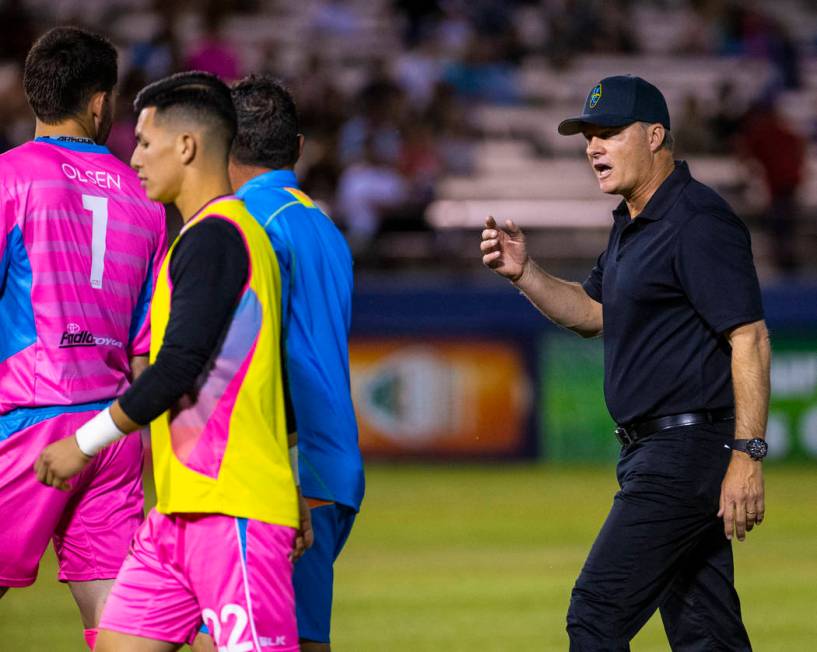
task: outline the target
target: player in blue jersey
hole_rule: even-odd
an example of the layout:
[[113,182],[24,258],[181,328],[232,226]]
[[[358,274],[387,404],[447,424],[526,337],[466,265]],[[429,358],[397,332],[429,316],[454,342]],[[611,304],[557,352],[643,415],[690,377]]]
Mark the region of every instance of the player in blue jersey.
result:
[[364,475],[350,390],[348,346],[353,280],[351,255],[344,238],[328,216],[298,187],[294,167],[304,146],[294,102],[287,90],[270,77],[252,75],[235,84],[232,93],[240,126],[231,153],[230,174],[235,192],[268,233],[279,261],[282,291],[283,335],[286,347],[286,366],[297,424],[302,492],[311,508],[315,544],[295,565],[294,576],[298,626],[302,652],[329,652],[333,580],[333,564],[347,540],[364,493]]

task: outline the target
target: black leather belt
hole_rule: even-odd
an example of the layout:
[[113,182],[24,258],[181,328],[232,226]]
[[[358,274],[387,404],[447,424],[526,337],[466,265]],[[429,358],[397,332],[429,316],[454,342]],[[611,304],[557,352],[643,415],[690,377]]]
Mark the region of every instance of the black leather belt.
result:
[[622,446],[628,446],[652,434],[673,428],[730,421],[735,419],[734,408],[725,408],[720,410],[690,412],[634,422],[624,425],[618,425],[614,432],[616,437]]

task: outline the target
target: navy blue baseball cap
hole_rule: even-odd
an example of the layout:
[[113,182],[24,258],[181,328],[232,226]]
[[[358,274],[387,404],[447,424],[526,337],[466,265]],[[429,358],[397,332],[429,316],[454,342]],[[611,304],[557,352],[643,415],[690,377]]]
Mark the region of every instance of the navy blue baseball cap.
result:
[[654,86],[640,77],[628,75],[606,77],[592,88],[586,100],[582,114],[562,121],[557,128],[560,135],[571,135],[579,133],[585,124],[609,127],[625,126],[635,122],[660,123],[669,131],[670,120],[666,102],[661,92]]

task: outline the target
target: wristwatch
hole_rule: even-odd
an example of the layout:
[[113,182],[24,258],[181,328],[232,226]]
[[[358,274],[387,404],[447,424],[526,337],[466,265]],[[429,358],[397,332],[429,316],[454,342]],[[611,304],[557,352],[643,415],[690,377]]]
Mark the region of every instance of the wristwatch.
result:
[[758,438],[754,438],[752,439],[737,439],[733,440],[731,447],[734,450],[744,452],[752,459],[758,461],[762,460],[768,454],[768,445],[765,440]]

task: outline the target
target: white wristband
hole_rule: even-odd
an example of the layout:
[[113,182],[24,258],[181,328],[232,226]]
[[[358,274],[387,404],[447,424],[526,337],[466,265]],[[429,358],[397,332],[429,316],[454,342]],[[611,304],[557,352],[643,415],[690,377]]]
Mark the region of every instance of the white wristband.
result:
[[78,446],[83,453],[88,456],[93,456],[100,450],[109,444],[126,435],[116,425],[110,413],[110,408],[107,408],[100,412],[76,431],[75,435]]
[[296,487],[300,487],[299,466],[298,448],[297,445],[289,448],[290,463],[292,468],[292,471]]

